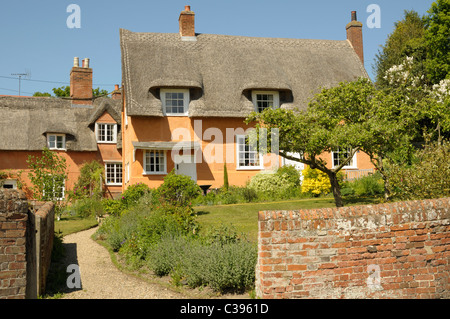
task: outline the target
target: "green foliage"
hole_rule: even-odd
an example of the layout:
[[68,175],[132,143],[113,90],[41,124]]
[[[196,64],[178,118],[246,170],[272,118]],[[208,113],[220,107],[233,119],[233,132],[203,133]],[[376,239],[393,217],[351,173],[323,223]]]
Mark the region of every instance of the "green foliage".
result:
[[70,97],[70,86],[64,86],[57,88],[53,88],[52,90],[55,96],[58,97]]
[[437,0],[432,5],[426,17],[426,23],[427,27],[424,36],[427,49],[427,59],[425,63],[429,78],[433,84],[438,84],[442,79],[449,78],[450,70],[450,0]]
[[296,188],[295,183],[289,177],[289,174],[285,173],[261,173],[252,177],[249,184],[248,183],[248,188],[255,190],[258,193],[271,197],[278,198],[282,198],[287,195],[290,195],[290,191]]
[[288,182],[296,187],[300,186],[300,174],[298,170],[293,166],[291,165],[286,165],[279,167],[275,173],[283,177]]
[[121,201],[122,200],[117,200],[109,198],[105,198],[101,200],[101,201],[105,214],[117,216],[119,216],[121,213],[125,208]]
[[108,91],[103,89],[98,88],[91,90],[93,91],[93,95],[94,97],[98,97],[102,96],[106,97],[109,93]]
[[124,209],[131,207],[137,204],[142,197],[151,193],[152,192],[148,185],[144,183],[136,183],[136,184],[128,186],[128,188],[123,192],[120,200],[121,204]]
[[224,163],[224,181],[223,188],[227,191],[229,187],[228,175],[226,163]]
[[388,81],[384,77],[388,70],[395,65],[399,65],[407,56],[414,57],[417,62],[414,69],[414,73],[420,75],[424,74],[425,69],[423,66],[423,61],[426,57],[426,46],[423,37],[425,33],[425,21],[418,13],[412,10],[410,11],[405,10],[404,15],[404,19],[395,23],[393,32],[388,37],[384,46],[379,51],[376,57],[374,68],[376,75],[376,83],[378,87],[385,88],[389,86]]
[[36,92],[32,95],[35,97],[51,97],[51,94],[46,92],[42,93],[44,92],[38,92],[40,91]]
[[80,175],[75,185],[73,191],[69,192],[69,197],[72,201],[80,199],[89,198],[94,198],[100,200],[103,195],[103,191],[102,184],[103,186],[104,166],[99,162],[95,160],[83,164],[80,170]]
[[393,196],[401,200],[424,199],[444,197],[450,196],[450,143],[445,140],[442,144],[436,143],[427,144],[424,149],[418,150],[415,154],[413,162],[409,165],[393,163],[389,167],[389,184],[390,190]]
[[159,197],[160,201],[162,205],[187,206],[191,205],[193,199],[194,199],[202,193],[200,188],[195,181],[194,181],[188,176],[175,174],[174,169],[169,174],[165,176],[163,184],[157,189],[157,193]]
[[376,173],[371,175],[359,178],[345,183],[345,187],[347,190],[347,195],[353,195],[362,197],[365,196],[376,196],[384,193],[384,188],[383,181],[380,173]]
[[82,198],[77,200],[65,209],[66,212],[73,216],[77,216],[83,218],[91,216],[102,216],[104,213],[102,202],[97,199],[93,198],[85,197],[87,198]]
[[[70,86],[60,86],[62,87],[52,89],[53,92],[55,97],[65,98],[69,98],[70,96]],[[92,90],[93,94],[93,97],[107,96],[110,93],[106,90],[98,88]],[[53,96],[49,93],[45,92],[44,93],[40,92],[36,92],[32,95],[35,96],[42,96],[49,97]]]
[[229,291],[238,292],[242,292],[253,287],[255,278],[255,269],[257,257],[257,250],[255,245],[246,241],[232,241],[223,243],[215,242],[208,244],[202,243],[202,241],[189,237],[175,236],[168,236],[164,236],[155,249],[150,252],[148,263],[149,267],[159,276],[171,275],[173,280],[178,283],[183,279],[189,287],[195,287],[208,285],[215,291],[223,293]]

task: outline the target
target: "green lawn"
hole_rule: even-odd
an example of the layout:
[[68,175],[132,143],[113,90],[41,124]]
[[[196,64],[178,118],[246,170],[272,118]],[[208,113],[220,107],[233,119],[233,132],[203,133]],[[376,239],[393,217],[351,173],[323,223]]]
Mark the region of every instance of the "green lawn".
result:
[[55,219],[55,232],[61,232],[63,236],[73,233],[88,229],[94,227],[98,225],[96,218],[93,216],[87,218],[83,218],[75,216],[63,216],[59,221]]
[[[257,241],[258,224],[257,223],[259,211],[270,210],[290,210],[309,209],[331,207],[335,207],[334,198],[315,198],[313,199],[306,199],[260,203],[253,203],[207,206],[199,206],[194,208],[198,214],[198,221],[204,229],[221,223],[234,225],[238,232],[246,233],[249,240]],[[345,201],[347,206],[354,205],[376,204],[380,200],[371,198],[350,200]]]

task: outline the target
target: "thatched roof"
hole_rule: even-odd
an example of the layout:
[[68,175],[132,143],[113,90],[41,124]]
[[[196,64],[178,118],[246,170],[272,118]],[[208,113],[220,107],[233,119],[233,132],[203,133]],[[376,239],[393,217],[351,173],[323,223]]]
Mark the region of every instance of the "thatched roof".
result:
[[189,107],[189,117],[245,117],[254,110],[249,93],[251,89],[279,90],[286,93],[280,96],[282,107],[287,108],[297,107],[305,108],[311,97],[323,86],[328,87],[337,85],[340,81],[351,81],[361,77],[368,77],[363,65],[348,41],[314,40],[248,37],[202,34],[196,36],[197,41],[183,41],[179,34],[147,33],[137,33],[121,29],[120,38],[122,57],[122,72],[128,116],[163,116],[162,107],[159,97],[158,89],[164,87],[174,87],[191,88],[191,101]]
[[[101,98],[95,99],[93,105],[72,105],[70,100],[51,97],[22,97],[0,96],[0,150],[41,150],[47,145],[46,134],[51,133],[66,134],[66,149],[73,151],[97,151],[97,144],[94,132],[95,128],[95,120],[108,110],[118,123],[120,132],[120,116],[121,108],[121,100],[115,100],[107,98]],[[121,148],[121,134],[119,132],[117,148]]]

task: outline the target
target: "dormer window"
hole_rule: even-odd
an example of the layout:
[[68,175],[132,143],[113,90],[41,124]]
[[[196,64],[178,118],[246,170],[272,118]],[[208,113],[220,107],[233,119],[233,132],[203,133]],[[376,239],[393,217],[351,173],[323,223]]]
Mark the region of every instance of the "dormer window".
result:
[[188,89],[160,89],[160,95],[164,114],[170,116],[187,116],[188,112],[188,109],[190,98]]
[[261,112],[268,108],[278,108],[279,106],[279,92],[273,91],[252,91],[252,100],[255,107],[255,111],[257,112]]
[[65,134],[48,134],[47,137],[47,145],[50,150],[65,150],[66,148],[66,141]]
[[107,123],[96,123],[96,135],[97,143],[117,143],[117,124]]

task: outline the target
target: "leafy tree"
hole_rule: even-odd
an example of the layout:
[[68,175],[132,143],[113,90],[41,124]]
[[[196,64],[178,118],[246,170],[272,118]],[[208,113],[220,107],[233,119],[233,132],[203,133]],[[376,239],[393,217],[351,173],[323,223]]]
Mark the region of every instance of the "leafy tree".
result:
[[391,165],[389,172],[390,178],[390,190],[393,196],[401,200],[424,199],[446,197],[450,196],[450,144],[447,140],[440,142],[431,142],[426,145],[424,149],[417,150],[414,155],[414,159],[411,165],[403,165],[397,164]]
[[[62,87],[52,89],[54,96],[59,97],[65,97],[69,98],[70,96],[70,86],[60,86]],[[93,94],[93,97],[98,97],[103,96],[107,97],[109,93],[107,90],[98,88],[92,90]],[[40,92],[36,92],[32,95],[35,96],[46,96],[50,97],[51,95],[52,94],[46,92],[44,93]]]
[[68,173],[66,171],[67,167],[65,158],[62,157],[46,148],[44,148],[40,157],[31,155],[28,156],[27,163],[30,170],[28,175],[33,185],[31,189],[35,199],[45,201],[58,201],[63,196],[64,183]]
[[157,191],[160,198],[161,204],[167,204],[175,206],[191,206],[191,201],[199,195],[201,194],[201,190],[199,186],[188,176],[184,175],[176,175],[173,169],[169,174],[164,177],[164,183],[158,187]]
[[426,58],[427,51],[424,37],[425,31],[425,23],[424,18],[420,17],[418,13],[412,10],[410,11],[405,10],[404,15],[404,19],[397,22],[395,24],[393,33],[389,35],[384,46],[382,46],[377,55],[375,61],[374,70],[376,74],[376,86],[384,88],[389,86],[388,82],[384,77],[387,71],[388,70],[395,65],[400,65],[406,56],[414,57],[415,63],[414,73],[421,75],[426,73],[424,65],[423,67],[423,62]]
[[224,163],[224,183],[223,187],[225,191],[228,191],[229,187],[229,184],[228,175],[226,163]]
[[[279,134],[267,134],[267,148],[272,147],[272,135],[278,136],[278,143],[279,155],[285,158],[306,164],[313,169],[317,169],[325,173],[330,180],[331,188],[337,207],[343,207],[343,202],[340,190],[338,175],[339,171],[350,162],[355,153],[361,149],[362,141],[369,137],[364,125],[369,103],[368,97],[373,93],[374,89],[368,80],[362,79],[354,82],[342,83],[337,87],[325,89],[315,96],[305,111],[268,108],[261,113],[253,112],[246,120],[246,124],[256,122],[256,132],[264,132],[263,128]],[[321,155],[326,152],[330,153],[338,148],[350,151],[346,152],[339,152],[340,162],[338,166],[331,168],[328,163]],[[300,153],[300,158],[292,157],[291,153]],[[260,149],[264,153],[266,150]]]
[[73,192],[69,193],[71,199],[92,198],[99,200],[103,194],[103,186],[104,166],[96,160],[83,164],[80,170],[80,175],[74,187]]
[[57,88],[53,88],[52,90],[55,96],[58,97],[70,97],[70,86],[64,86]]
[[36,92],[32,95],[35,97],[51,97],[51,94],[49,93]]
[[437,84],[442,80],[449,77],[450,71],[450,0],[437,0],[432,5],[426,17],[426,25],[427,27],[424,36],[427,49],[427,59],[425,64],[429,75],[429,78],[433,84]]
[[67,167],[65,158],[62,157],[46,148],[44,148],[40,157],[31,155],[28,156],[27,163],[30,170],[28,175],[32,185],[30,189],[34,199],[42,201],[52,201],[55,205],[55,213],[59,221],[59,219],[66,204],[64,191],[65,187],[65,180],[67,177]]

